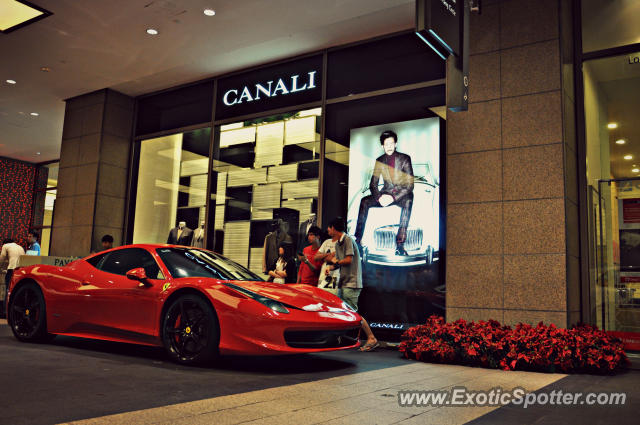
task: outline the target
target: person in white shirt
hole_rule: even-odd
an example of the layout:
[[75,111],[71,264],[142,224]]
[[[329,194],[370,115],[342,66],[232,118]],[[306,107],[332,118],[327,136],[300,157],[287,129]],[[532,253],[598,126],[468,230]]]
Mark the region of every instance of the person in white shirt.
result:
[[314,257],[314,260],[323,262],[320,273],[318,283],[318,287],[323,289],[335,295],[338,295],[338,282],[340,270],[339,269],[333,270],[328,270],[331,266],[329,263],[330,254],[335,253],[335,248],[338,238],[330,238],[325,240]]
[[6,313],[5,309],[6,305],[6,299],[9,286],[14,270],[17,267],[18,261],[21,255],[25,255],[25,251],[21,246],[17,244],[11,239],[5,239],[3,242],[2,248],[0,252],[0,265],[8,258],[7,272],[5,278],[5,291],[1,308],[0,317],[6,317]]

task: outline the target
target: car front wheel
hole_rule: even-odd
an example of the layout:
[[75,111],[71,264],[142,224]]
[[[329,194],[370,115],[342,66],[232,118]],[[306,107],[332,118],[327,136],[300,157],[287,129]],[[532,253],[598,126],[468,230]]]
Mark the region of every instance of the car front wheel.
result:
[[170,358],[178,363],[187,364],[204,364],[213,360],[218,354],[219,331],[218,322],[214,310],[204,298],[194,294],[185,294],[173,300],[167,309],[163,319],[163,344]]

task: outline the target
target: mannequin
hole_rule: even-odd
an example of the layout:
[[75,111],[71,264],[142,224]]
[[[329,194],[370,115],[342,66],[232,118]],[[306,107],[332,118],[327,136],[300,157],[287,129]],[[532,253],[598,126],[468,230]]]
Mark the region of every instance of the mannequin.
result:
[[179,245],[183,245],[187,246],[191,243],[193,235],[193,230],[187,227],[186,226],[186,222],[180,221],[176,227],[170,230],[167,242],[168,244]]
[[291,237],[287,232],[288,225],[281,219],[279,219],[272,224],[272,231],[265,237],[263,253],[263,273],[267,273],[268,270],[273,270],[279,256],[278,249],[281,243],[284,242],[292,243],[293,241]]
[[300,224],[298,232],[298,241],[297,246],[298,252],[302,252],[303,249],[309,244],[307,239],[307,235],[309,230],[312,226],[317,226],[317,218],[316,213],[310,213],[307,220],[304,221]]
[[205,222],[204,220],[200,222],[200,226],[195,230],[193,234],[193,238],[191,242],[191,246],[200,248],[204,248],[204,236],[205,232],[204,231]]

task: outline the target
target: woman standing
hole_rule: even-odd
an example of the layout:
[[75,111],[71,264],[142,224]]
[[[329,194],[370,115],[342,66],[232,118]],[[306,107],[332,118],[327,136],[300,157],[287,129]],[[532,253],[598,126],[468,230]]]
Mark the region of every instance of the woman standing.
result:
[[274,270],[269,271],[269,275],[275,283],[296,283],[297,275],[297,269],[293,255],[293,246],[289,243],[282,243],[279,247],[279,256]]

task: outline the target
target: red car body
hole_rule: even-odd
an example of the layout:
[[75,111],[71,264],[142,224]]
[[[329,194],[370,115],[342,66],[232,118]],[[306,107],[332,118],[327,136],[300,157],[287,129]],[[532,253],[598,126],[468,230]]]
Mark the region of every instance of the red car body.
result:
[[[162,346],[162,314],[168,302],[181,294],[196,292],[206,298],[215,311],[219,327],[219,354],[267,355],[318,352],[352,348],[359,345],[357,339],[345,338],[345,334],[356,335],[361,319],[357,313],[346,308],[339,298],[321,289],[307,285],[286,285],[268,282],[232,281],[200,277],[173,278],[156,250],[162,248],[191,248],[166,245],[131,245],[114,249],[106,252],[135,247],[148,251],[158,263],[164,279],[149,279],[145,285],[124,275],[110,273],[100,270],[87,261],[103,252],[73,262],[63,267],[37,265],[16,269],[11,282],[9,298],[23,282],[35,282],[42,292],[46,306],[46,331],[50,334],[63,335],[156,346]],[[234,285],[288,306],[289,314],[278,312],[234,289]],[[336,338],[329,345],[320,343],[321,336],[333,334]]]

